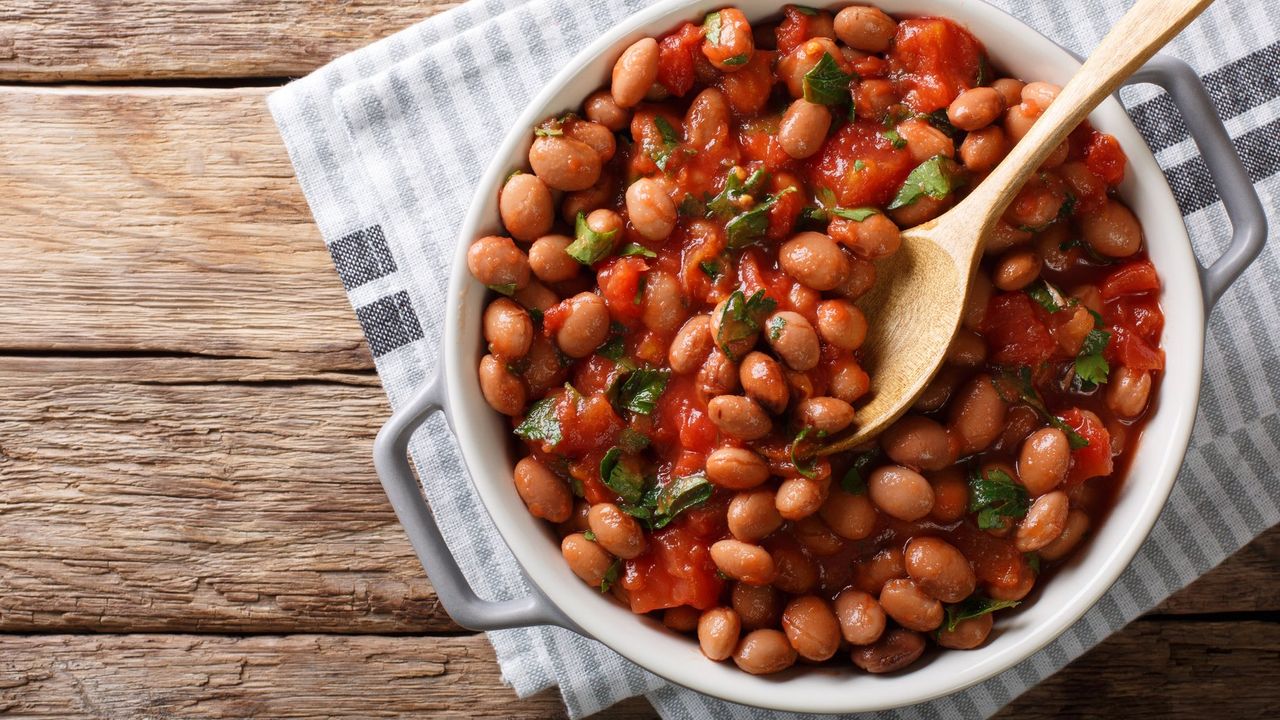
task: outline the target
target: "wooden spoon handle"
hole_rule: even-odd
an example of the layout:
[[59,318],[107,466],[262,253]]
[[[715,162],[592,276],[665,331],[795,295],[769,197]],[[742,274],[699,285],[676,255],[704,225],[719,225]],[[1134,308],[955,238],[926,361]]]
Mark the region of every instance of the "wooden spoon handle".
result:
[[976,236],[980,241],[1004,212],[1025,183],[1047,158],[1087,115],[1144,63],[1210,5],[1214,0],[1138,0],[1106,36],[1077,73],[1014,149],[962,204],[967,206],[967,215],[974,220],[981,219],[983,231]]

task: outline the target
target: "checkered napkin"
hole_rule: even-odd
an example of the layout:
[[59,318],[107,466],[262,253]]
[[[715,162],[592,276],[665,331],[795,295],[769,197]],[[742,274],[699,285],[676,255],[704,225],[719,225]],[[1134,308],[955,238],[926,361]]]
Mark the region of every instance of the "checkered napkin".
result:
[[[351,54],[271,95],[269,103],[307,199],[367,338],[391,404],[398,407],[435,371],[442,329],[445,288],[457,230],[482,171],[519,110],[580,48],[650,0],[474,0]],[[890,713],[891,718],[985,717],[1214,566],[1280,519],[1280,363],[1277,351],[1280,305],[1280,259],[1274,242],[1221,302],[1209,325],[1200,416],[1172,500],[1131,566],[1100,603],[1054,643],[1012,669],[965,692]],[[1280,0],[1221,0],[1168,48],[1200,71],[1269,209],[1280,204],[1280,82],[1274,72],[1280,64]],[[714,700],[664,682],[598,644],[556,627],[489,632],[506,680],[523,696],[557,684],[572,717],[587,716],[631,695],[645,694],[665,718],[764,717],[769,713]],[[521,573],[468,484],[456,445],[437,414],[410,446],[444,536],[476,590],[493,600],[525,595]],[[1168,97],[1149,88],[1127,89],[1123,98],[1170,180],[1198,252],[1212,258],[1227,244],[1227,220],[1205,167]],[[1088,52],[1127,8],[1124,0],[999,0],[995,3],[1076,52]]]

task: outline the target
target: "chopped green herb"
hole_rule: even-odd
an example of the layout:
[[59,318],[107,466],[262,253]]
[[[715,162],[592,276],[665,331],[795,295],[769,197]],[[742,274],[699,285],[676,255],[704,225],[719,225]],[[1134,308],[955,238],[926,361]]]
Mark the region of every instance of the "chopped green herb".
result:
[[651,153],[651,157],[659,168],[665,172],[670,159],[680,142],[680,136],[664,116],[658,115],[654,117],[654,123],[658,129],[663,141],[662,147],[654,149]]
[[1068,299],[1055,287],[1043,279],[1039,279],[1025,290],[1028,296],[1047,311],[1051,313],[1056,313],[1067,307],[1075,304],[1074,299]]
[[722,272],[719,262],[715,261],[701,261],[699,265],[700,270],[710,278],[714,282],[719,278]]
[[1075,360],[1075,378],[1083,384],[1084,389],[1092,389],[1107,382],[1109,377],[1109,364],[1105,358],[1104,353],[1111,339],[1111,333],[1103,329],[1104,325],[1101,316],[1092,312],[1094,319],[1094,327],[1087,335]]
[[625,340],[623,336],[619,335],[614,335],[596,350],[596,353],[615,362],[620,361],[625,355]]
[[888,129],[880,133],[886,140],[890,141],[894,148],[899,149],[906,148],[907,142],[895,129]]
[[714,492],[714,487],[701,472],[694,475],[675,478],[662,486],[656,497],[651,524],[656,530],[664,527],[681,513],[706,502]]
[[860,172],[866,169],[866,165],[865,161],[859,158],[855,160],[853,167],[856,172]]
[[976,74],[974,87],[980,87],[990,85],[994,75],[994,71],[988,57],[984,53],[980,58],[979,66]]
[[641,275],[638,281],[636,293],[633,298],[633,305],[639,306],[642,302],[644,293],[647,286],[648,275]]
[[1037,552],[1023,553],[1026,560],[1033,573],[1038,576],[1041,572],[1042,562],[1041,558]]
[[740,54],[724,60],[722,64],[724,65],[733,67],[745,65],[749,62],[750,58],[749,54]]
[[768,324],[768,334],[770,341],[776,342],[781,336],[785,329],[787,323],[785,318],[780,315],[772,318]]
[[609,255],[613,248],[614,241],[618,233],[617,229],[601,233],[592,230],[589,226],[584,212],[579,212],[576,221],[575,234],[576,240],[564,249],[567,254],[583,265],[590,266]]
[[819,430],[815,431],[813,427],[803,427],[795,437],[789,448],[789,457],[796,470],[803,476],[811,479],[816,477],[818,473],[817,457],[813,453],[813,448],[809,447],[802,448],[803,443],[811,435],[818,440],[826,437],[826,432]]
[[804,99],[813,103],[825,105],[843,105],[851,102],[849,88],[852,76],[842,70],[830,53],[824,53],[823,57],[804,76],[802,82]]
[[653,412],[657,400],[665,389],[670,376],[670,370],[642,368],[630,373],[617,389],[617,406],[633,412],[647,415]]
[[[1071,450],[1076,450],[1089,446],[1089,441],[1077,432],[1061,418],[1049,412],[1047,407],[1032,383],[1030,369],[1024,366],[1019,368],[1016,374],[1003,370],[999,372],[1002,379],[1011,383],[1017,388],[1022,402],[1033,409],[1047,422],[1052,426],[1062,431],[1067,436]],[[1015,399],[1006,397],[999,382],[994,382],[994,386],[1004,402],[1014,402]]]
[[486,286],[491,290],[503,295],[510,297],[514,294],[517,288],[515,283],[510,283],[508,284],[492,285]]
[[963,136],[964,132],[955,127],[950,121],[946,109],[944,108],[929,114],[919,116],[935,128],[942,132],[950,139],[955,140]]
[[591,530],[587,530],[582,533],[585,539],[591,542],[597,542],[597,537]]
[[705,212],[705,208],[702,202],[701,202],[691,194],[687,193],[682,200],[678,210],[679,215],[685,217],[694,217],[703,215]]
[[764,290],[758,290],[748,299],[741,290],[735,290],[726,301],[723,315],[720,321],[716,344],[735,360],[730,349],[742,341],[752,338],[760,329],[764,318],[771,314],[776,306],[776,302],[765,295]]
[[858,495],[866,494],[867,489],[865,476],[868,469],[875,461],[877,457],[877,452],[865,452],[856,456],[852,464],[841,479],[841,486],[847,493]]
[[958,185],[955,173],[955,162],[940,155],[929,159],[912,170],[901,188],[888,208],[892,210],[910,205],[925,195],[937,199],[946,198]]
[[803,229],[810,229],[825,228],[830,220],[830,216],[827,210],[819,206],[809,206],[802,209],[799,218],[799,223]]
[[758,169],[744,180],[739,179],[738,173],[733,170],[728,172],[724,189],[706,204],[708,218],[718,217],[723,218],[731,217],[740,211],[742,198],[746,196],[756,196],[771,177],[765,169]]
[[629,504],[635,504],[641,501],[645,487],[645,479],[639,467],[639,459],[632,455],[624,455],[620,447],[613,447],[605,454],[600,463],[599,469],[601,481]]
[[819,186],[815,192],[815,197],[821,207],[828,209],[836,207],[838,203],[837,199],[833,191],[829,188],[825,186]]
[[1072,194],[1068,193],[1066,198],[1060,208],[1058,215],[1058,219],[1065,219],[1073,216],[1078,205],[1078,199]]
[[543,321],[544,315],[542,311],[535,308],[529,308],[528,311],[532,321],[537,325],[541,325]]
[[620,433],[618,441],[619,445],[623,452],[630,453],[638,453],[650,444],[650,438],[642,433],[633,429],[628,427],[623,429]]
[[619,577],[622,565],[622,558],[616,558],[606,571],[600,583],[600,593],[607,593],[617,581]]
[[831,213],[837,216],[857,222],[860,222],[874,215],[879,214],[879,211],[874,208],[866,207],[849,209],[836,207]]
[[651,250],[637,243],[632,242],[625,245],[618,254],[619,257],[636,256],[641,256],[647,258],[656,258],[657,254]]
[[523,171],[517,168],[509,172],[504,178],[503,183],[504,184],[512,178],[523,173]]
[[769,196],[765,201],[756,205],[751,209],[731,219],[725,226],[726,239],[728,247],[732,249],[738,249],[746,246],[762,238],[768,230],[769,224],[769,213],[780,198],[797,191],[794,186],[789,186],[776,195]]
[[719,12],[714,12],[709,14],[705,17],[703,25],[705,39],[713,45],[719,45],[722,24],[722,20]]
[[809,16],[815,16],[819,13],[815,8],[799,5],[793,5],[794,9],[802,14]]
[[974,469],[969,478],[969,512],[977,514],[977,524],[980,529],[990,529],[1003,527],[1006,520],[1019,519],[1025,516],[1030,505],[1030,499],[1025,488],[1000,469],[991,469],[984,474]]
[[541,137],[561,136],[564,134],[562,126],[558,121],[552,120],[537,126],[534,131],[536,136]]
[[556,411],[560,395],[553,395],[538,401],[532,406],[522,422],[515,428],[514,433],[525,440],[538,440],[553,446],[558,444],[562,439],[562,432]]
[[960,622],[982,616],[1003,609],[1015,607],[1020,604],[1020,601],[1001,601],[983,597],[977,595],[973,595],[960,603],[946,606],[946,619],[944,627],[947,632],[953,632]]

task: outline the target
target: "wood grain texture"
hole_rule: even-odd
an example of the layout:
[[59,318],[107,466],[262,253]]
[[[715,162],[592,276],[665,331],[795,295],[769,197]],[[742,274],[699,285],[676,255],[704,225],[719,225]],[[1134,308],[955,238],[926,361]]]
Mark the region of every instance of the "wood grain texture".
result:
[[300,376],[284,362],[218,360],[0,358],[0,613],[0,630],[184,631],[403,632],[458,630],[440,607],[375,478],[369,457],[374,433],[388,411],[375,377],[367,374]]
[[382,38],[441,11],[462,4],[457,0],[421,0],[409,3],[392,0],[187,0],[175,3],[162,0],[130,0],[126,2],[48,2],[44,0],[11,0],[0,7],[0,81],[22,80],[36,82],[301,76],[345,53]]
[[372,364],[357,323],[296,182],[264,103],[266,90],[4,88],[0,93],[0,189],[0,222],[7,236],[0,244],[0,307],[25,309],[0,322],[0,352],[178,352],[217,356],[285,358],[302,369],[364,369]]

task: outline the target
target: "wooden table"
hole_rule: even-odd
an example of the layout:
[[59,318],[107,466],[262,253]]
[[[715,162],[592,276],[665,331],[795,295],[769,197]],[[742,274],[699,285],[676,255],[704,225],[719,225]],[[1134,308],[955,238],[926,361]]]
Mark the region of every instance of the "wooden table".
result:
[[[438,715],[546,717],[563,713],[553,692],[518,702],[502,683],[488,643],[453,624],[440,607],[375,481],[369,458],[373,434],[388,412],[370,358],[263,103],[273,86],[455,3],[390,0],[239,0],[95,2],[10,1],[0,15],[0,308],[0,701],[0,712],[26,717],[172,717]],[[1014,704],[1002,716],[1261,717],[1279,702],[1280,532],[1272,531],[1218,569]],[[609,717],[651,717],[645,702],[632,700]]]

